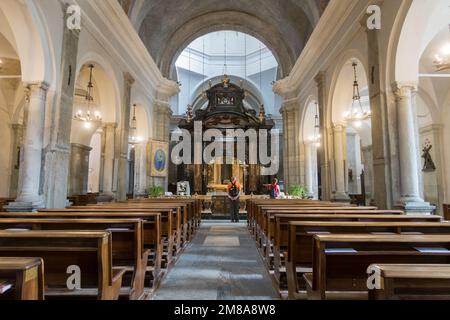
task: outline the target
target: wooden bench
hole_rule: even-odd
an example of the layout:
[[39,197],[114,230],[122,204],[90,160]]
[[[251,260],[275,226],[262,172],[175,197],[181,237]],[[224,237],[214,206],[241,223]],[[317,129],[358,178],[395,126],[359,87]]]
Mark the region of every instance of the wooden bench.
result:
[[401,264],[394,265],[390,264],[384,265],[373,265],[368,268],[380,277],[379,282],[380,287],[369,290],[369,300],[375,300],[450,300],[450,265],[425,265],[413,264],[409,265]]
[[44,300],[44,281],[43,260],[39,258],[3,257],[0,257],[0,286],[11,286],[11,288],[2,293],[0,291],[0,300]]
[[400,222],[404,223],[411,222],[441,222],[441,217],[437,216],[419,216],[393,215],[339,214],[308,214],[304,215],[300,214],[296,215],[288,214],[277,214],[274,216],[275,222],[275,227],[273,235],[273,263],[274,279],[277,286],[281,291],[287,290],[286,265],[286,258],[288,254],[289,238],[289,222],[305,222],[309,221],[314,222],[328,221],[343,222]]
[[448,204],[444,204],[443,207],[443,213],[444,219],[450,221],[450,205]]
[[289,211],[283,211],[268,209],[267,211],[263,211],[263,220],[259,229],[257,242],[258,246],[261,250],[262,255],[266,258],[269,265],[272,269],[273,261],[273,248],[272,250],[273,242],[273,237],[275,229],[275,221],[274,216],[280,213],[297,215],[302,214],[310,215],[311,214],[335,214],[360,215],[364,214],[379,215],[403,215],[404,211],[392,210],[373,210],[371,209],[367,210],[362,207],[356,208],[328,208],[319,210],[305,209],[296,209],[291,212]]
[[[172,256],[177,256],[183,247],[182,236],[182,208],[165,205],[143,206],[131,206],[123,204],[115,204],[100,205],[83,207],[71,207],[63,210],[66,212],[76,213],[81,212],[96,212],[119,213],[127,212],[128,213],[159,212],[161,215],[161,220],[162,234],[165,239],[164,247],[169,255],[166,263],[170,264],[172,260]],[[57,209],[47,209],[38,211],[42,213],[49,213],[61,211]]]
[[255,227],[257,217],[260,212],[262,206],[274,206],[278,207],[282,206],[286,208],[293,207],[308,207],[312,208],[329,207],[348,207],[348,204],[344,204],[318,201],[314,200],[294,200],[262,199],[254,200],[250,199],[252,200],[248,200],[247,206],[248,214],[248,226],[253,235],[255,232]]
[[450,264],[450,235],[321,235],[315,234],[313,240],[313,272],[304,274],[308,296],[308,299],[368,299],[368,267],[372,264]]
[[167,251],[167,245],[164,246],[165,241],[167,244],[167,239],[163,237],[161,223],[161,214],[157,212],[98,212],[86,210],[74,211],[76,212],[64,211],[41,212],[39,213],[20,213],[19,215],[15,213],[6,213],[0,214],[0,221],[3,219],[14,219],[18,217],[30,219],[139,219],[143,220],[143,226],[144,250],[150,250],[148,262],[148,267],[153,269],[146,274],[150,276],[149,283],[149,287],[156,288],[165,273],[162,269],[167,268],[168,264],[172,264],[172,250]]
[[[113,268],[112,261],[112,241],[110,232],[80,231],[0,231],[0,257],[11,257],[34,256],[41,257],[45,264],[45,298],[56,298],[63,299],[74,298],[83,299],[92,298],[102,300],[118,300],[123,276],[126,270],[121,268]],[[78,266],[81,271],[81,289],[68,290],[67,285],[69,274],[67,273],[70,266]]]
[[[160,237],[160,242],[156,245],[153,241],[150,245],[146,239],[146,245],[155,246],[152,251],[152,254],[162,253],[161,267],[166,268],[173,263],[173,256],[174,248],[180,245],[176,243],[175,235],[176,231],[179,227],[179,219],[174,220],[172,209],[117,209],[105,207],[100,208],[88,207],[81,209],[66,209],[60,210],[54,209],[40,210],[37,218],[62,218],[66,217],[75,218],[137,218],[145,220],[144,229],[150,228],[152,230],[157,227],[159,228],[157,235]],[[0,215],[0,217],[15,217],[10,215]],[[33,215],[27,214],[20,214],[23,216],[33,217]],[[150,242],[155,238],[147,238]],[[156,262],[159,256],[154,256]]]
[[189,218],[189,206],[185,203],[176,203],[172,204],[166,203],[146,203],[132,202],[128,203],[114,203],[102,205],[89,206],[85,208],[76,206],[67,208],[69,210],[92,209],[98,210],[111,209],[116,209],[132,211],[141,210],[172,210],[173,214],[172,220],[176,222],[173,226],[174,250],[173,254],[175,255],[179,254],[181,250],[193,236],[193,234],[190,230],[189,225],[190,225]]
[[6,212],[6,209],[5,211],[4,207],[9,205],[11,203],[15,201],[14,199],[8,198],[0,198],[0,212]]
[[126,269],[127,273],[124,275],[121,295],[131,300],[144,299],[145,278],[147,271],[153,272],[153,268],[147,268],[150,249],[144,249],[144,228],[143,220],[137,219],[36,219],[18,218],[16,219],[0,219],[0,230],[6,230],[10,229],[21,230],[68,230],[72,231],[77,230],[88,231],[108,231],[112,233],[112,247],[113,267],[120,267]]

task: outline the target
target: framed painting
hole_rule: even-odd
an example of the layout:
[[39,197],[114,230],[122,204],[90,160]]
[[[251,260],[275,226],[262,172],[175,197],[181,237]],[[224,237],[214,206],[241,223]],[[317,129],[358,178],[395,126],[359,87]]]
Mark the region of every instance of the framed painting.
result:
[[155,141],[151,141],[148,146],[149,162],[150,169],[149,172],[152,177],[166,177],[168,173],[169,155],[168,156],[169,150],[169,144],[166,142]]

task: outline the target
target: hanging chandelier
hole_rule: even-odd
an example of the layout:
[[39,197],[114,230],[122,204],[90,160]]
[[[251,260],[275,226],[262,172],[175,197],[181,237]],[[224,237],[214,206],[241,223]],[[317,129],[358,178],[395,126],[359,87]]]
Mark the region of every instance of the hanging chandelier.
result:
[[134,145],[143,141],[143,138],[137,135],[137,125],[136,110],[137,106],[135,103],[133,106],[133,115],[130,126],[129,136],[129,140],[130,144]]
[[320,148],[321,144],[320,124],[319,115],[319,107],[317,101],[316,103],[316,113],[315,118],[314,131],[313,136],[312,136],[309,138],[310,142],[316,146],[318,148]]
[[369,110],[365,111],[362,105],[360,91],[359,84],[357,76],[357,68],[358,64],[355,62],[353,62],[352,65],[354,72],[354,76],[352,106],[350,111],[344,114],[344,120],[348,123],[353,124],[354,127],[358,128],[362,126],[362,121],[366,120],[371,118],[371,111]]
[[94,65],[90,64],[88,67],[90,70],[89,82],[88,82],[86,94],[85,99],[87,103],[87,107],[86,112],[81,111],[83,110],[78,110],[74,117],[75,120],[77,120],[85,122],[85,126],[86,128],[90,128],[92,126],[92,122],[95,122],[103,120],[102,119],[100,112],[96,111],[92,112],[91,109],[91,104],[94,100],[93,95],[93,90],[94,88],[92,80],[93,80],[93,73]]
[[[450,70],[450,42],[447,42],[441,49],[439,53],[435,54],[435,59],[433,62],[437,72],[443,71],[446,70]],[[450,26],[449,24],[449,28],[450,30]]]

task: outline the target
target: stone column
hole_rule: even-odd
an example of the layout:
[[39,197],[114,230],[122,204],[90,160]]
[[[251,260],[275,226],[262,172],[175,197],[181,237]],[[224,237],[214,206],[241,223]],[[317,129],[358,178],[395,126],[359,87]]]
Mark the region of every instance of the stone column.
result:
[[12,163],[10,185],[10,198],[16,198],[19,184],[20,157],[21,156],[23,139],[24,127],[22,124],[11,124],[12,134],[12,146],[11,150],[12,154]]
[[50,107],[51,113],[49,129],[48,142],[44,150],[44,160],[43,185],[45,200],[45,206],[48,208],[64,208],[67,204],[68,181],[70,157],[70,151],[71,149],[70,142],[73,114],[73,104],[77,65],[77,59],[80,30],[70,30],[66,28],[67,10],[67,5],[62,4],[63,20],[61,59],[59,82],[56,87],[55,100]]
[[331,200],[331,178],[329,164],[329,158],[328,141],[329,139],[326,118],[327,120],[326,111],[327,92],[326,89],[326,76],[324,72],[320,72],[315,79],[317,85],[318,91],[319,116],[320,118],[320,131],[322,139],[321,143],[321,147],[319,150],[319,156],[321,168],[321,200],[326,201]]
[[415,97],[416,87],[412,85],[402,85],[397,82],[394,86],[394,92],[396,97],[397,113],[398,143],[398,148],[400,168],[400,188],[401,196],[399,206],[403,207],[407,213],[415,214],[431,214],[435,208],[421,198],[419,184],[420,184],[418,163],[417,159],[420,152],[418,147],[416,138],[415,115],[413,107],[413,100]]
[[107,123],[103,128],[103,132],[102,138],[105,140],[101,142],[104,146],[103,159],[102,184],[102,196],[114,197],[113,190],[114,173],[115,151],[115,145],[116,123]]
[[120,201],[126,201],[127,199],[128,182],[129,174],[128,156],[129,144],[129,136],[131,105],[131,90],[134,80],[129,73],[124,73],[124,94],[122,103],[121,124],[119,129],[120,147],[120,152],[118,173],[117,200]]
[[[170,121],[172,113],[169,103],[165,101],[157,100],[159,101],[155,101],[154,110],[153,137],[155,141],[170,142]],[[159,186],[164,187],[167,191],[168,183],[168,176],[164,177],[152,177],[151,179],[153,184]],[[196,176],[202,175],[201,164],[199,167],[195,167]],[[196,190],[194,185],[194,191],[199,191]],[[170,166],[170,161],[168,163]]]
[[281,112],[283,116],[283,121],[284,129],[283,127],[284,147],[284,167],[285,185],[287,189],[290,186],[299,183],[299,173],[300,175],[299,166],[300,162],[298,148],[299,143],[298,138],[296,121],[297,117],[297,110],[298,106],[297,99],[285,101]]
[[147,149],[147,142],[143,143],[140,143],[135,146],[135,187],[134,191],[136,196],[145,195],[147,190],[147,153],[146,155]]
[[348,202],[350,199],[348,195],[347,185],[346,152],[346,128],[342,124],[334,125],[333,132],[334,130],[334,169],[335,185],[336,189],[333,198],[334,201],[339,202]]
[[32,211],[45,206],[40,190],[42,156],[46,99],[48,87],[45,83],[33,83],[25,86],[28,103],[28,116],[26,120],[27,127],[20,167],[22,178],[22,182],[18,189],[18,197],[14,203],[10,204],[7,208],[8,211]]
[[[382,67],[384,63],[379,53],[379,37],[381,30],[367,30],[367,15],[361,21],[361,25],[366,30],[368,49],[368,56],[369,70],[371,70],[371,81],[368,82],[370,97],[370,104],[372,113],[371,122],[373,144],[372,145],[373,161],[369,161],[373,167],[369,170],[373,173],[373,182],[372,197],[377,207],[381,209],[386,209],[392,207],[392,181],[389,157],[389,131],[387,117],[388,112],[387,107],[386,95],[381,89],[384,85],[382,82]],[[365,168],[368,173],[369,168]]]
[[89,175],[89,160],[90,152],[92,148],[84,145],[73,143],[71,146],[70,175],[69,173],[69,196],[82,195],[87,194],[88,181]]
[[316,171],[314,167],[314,160],[313,162],[314,157],[313,155],[316,151],[316,147],[314,143],[310,142],[306,142],[304,150],[305,150],[305,186],[307,190],[307,193],[308,197],[316,198],[314,182],[315,182],[314,175]]

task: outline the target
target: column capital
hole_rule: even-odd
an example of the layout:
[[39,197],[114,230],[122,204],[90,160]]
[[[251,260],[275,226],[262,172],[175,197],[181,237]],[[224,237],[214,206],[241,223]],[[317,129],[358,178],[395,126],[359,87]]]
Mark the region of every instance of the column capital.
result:
[[103,123],[102,127],[105,129],[116,129],[117,127],[117,123],[113,122],[106,122],[108,123]]
[[326,80],[326,73],[324,71],[320,71],[314,78],[314,80],[319,87],[324,85]]
[[409,97],[417,92],[418,88],[417,84],[413,82],[408,83],[406,82],[394,82],[392,85],[392,89],[396,99],[401,99]]
[[342,132],[346,130],[347,125],[344,123],[341,122],[334,124],[333,128],[333,132]]
[[126,86],[127,85],[131,87],[135,82],[135,80],[133,76],[128,72],[124,72],[123,75]]

